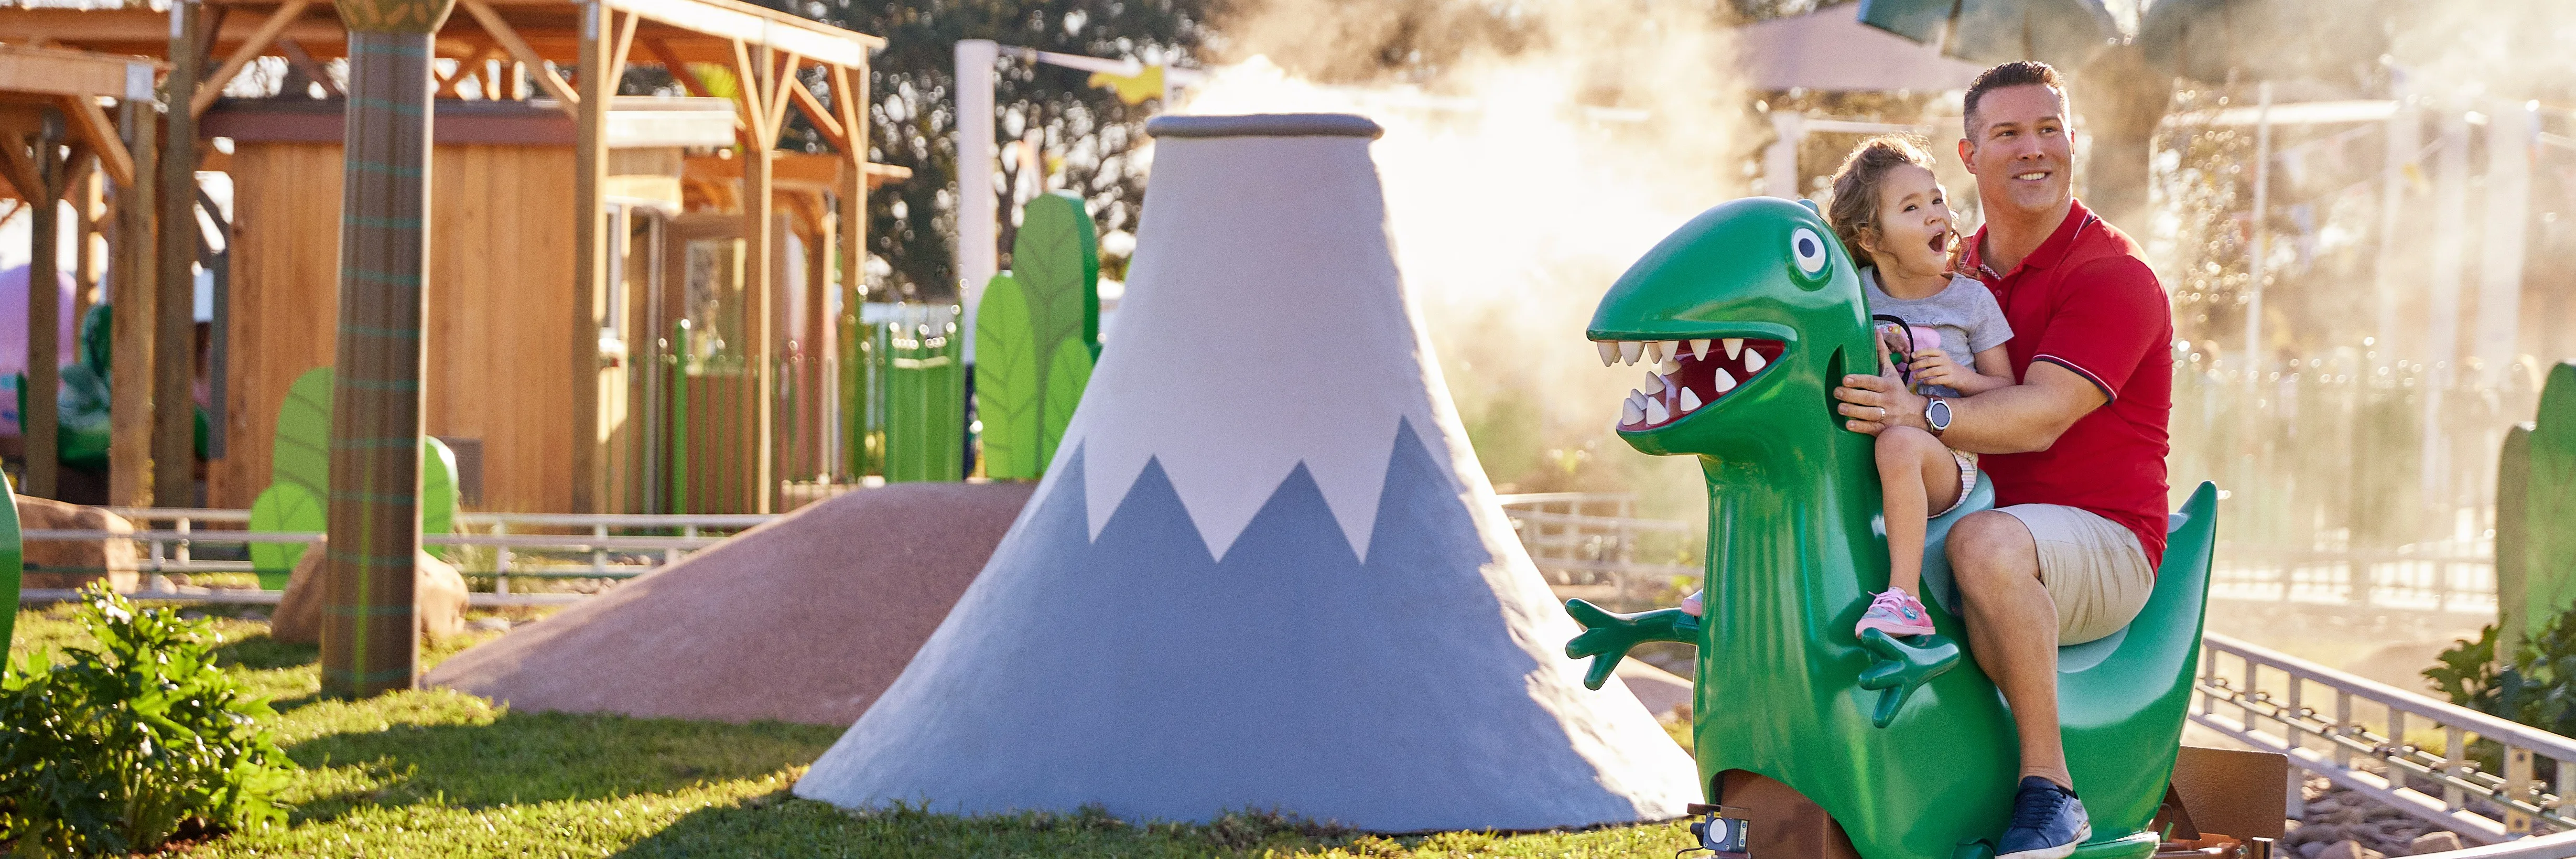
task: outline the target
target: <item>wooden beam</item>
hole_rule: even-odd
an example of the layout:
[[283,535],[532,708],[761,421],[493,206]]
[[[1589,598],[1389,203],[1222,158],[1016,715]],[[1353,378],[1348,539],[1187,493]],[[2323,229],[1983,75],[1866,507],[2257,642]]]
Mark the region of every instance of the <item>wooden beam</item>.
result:
[[[71,192],[76,218],[74,225],[76,238],[73,263],[75,283],[74,302],[71,310],[75,334],[74,355],[84,354],[85,347],[98,345],[81,343],[78,339],[86,333],[83,323],[97,299],[95,290],[100,286],[100,262],[97,243],[104,230],[103,170],[86,168],[78,177]],[[103,159],[93,158],[93,165]],[[118,150],[124,149],[119,141]]]
[[609,6],[696,33],[747,42],[830,63],[850,65],[863,64],[868,51],[885,46],[883,38],[851,32],[786,13],[742,3],[718,3],[699,0],[601,0]]
[[[543,57],[524,40],[483,0],[460,0],[459,5],[466,9],[482,28],[535,76],[540,86],[561,104],[561,109],[578,121],[581,115],[578,107],[581,98],[546,62]],[[593,37],[582,40],[583,51],[593,50],[593,42],[598,41]],[[590,88],[585,80],[583,88]],[[589,15],[588,10],[578,14]]]
[[305,75],[323,87],[328,98],[344,98],[345,94],[336,80],[329,74],[328,70],[317,61],[295,39],[282,37],[277,40],[277,45],[291,64]]
[[181,506],[195,505],[193,422],[193,317],[194,273],[199,241],[195,213],[198,137],[195,111],[175,109],[177,105],[192,104],[206,83],[198,79],[211,46],[202,21],[208,12],[204,3],[180,0],[169,5],[173,24],[169,52],[173,68],[166,80],[172,110],[166,114],[155,201],[158,205],[156,307],[160,312],[152,319],[154,344],[149,387],[153,404],[151,442],[154,497],[163,503]]
[[[203,87],[189,101],[191,115],[201,116],[219,97],[232,78],[262,53],[281,32],[310,6],[312,0],[286,0],[247,40],[243,41],[205,81]],[[205,43],[211,47],[211,37]]]
[[762,150],[774,148],[775,143],[768,126],[761,121],[763,100],[762,77],[751,61],[749,45],[739,39],[732,42],[735,58],[735,72],[739,81],[736,99],[743,121],[750,128],[751,148]]
[[640,17],[632,12],[617,17],[613,11],[612,16],[621,18],[618,34],[608,62],[607,75],[609,82],[608,92],[613,96],[618,88],[627,65]]
[[[43,134],[27,136],[34,181],[21,189],[31,190],[30,256],[25,307],[26,353],[22,421],[26,494],[42,498],[59,498],[60,459],[58,398],[59,390],[59,321],[62,311],[58,286],[61,273],[59,254],[61,228],[57,198],[66,183],[56,141]],[[8,149],[19,149],[14,140]]]
[[791,77],[785,84],[797,109],[811,121],[819,133],[837,150],[849,149],[848,139],[843,130],[843,124],[826,109],[803,82]]
[[657,38],[643,39],[647,49],[693,97],[711,97],[711,92],[697,73],[676,55],[665,41]]
[[116,198],[112,264],[109,269],[108,300],[116,309],[111,318],[109,504],[149,507],[153,499],[151,473],[153,332],[156,326],[157,286],[155,234],[156,167],[158,112],[136,99],[120,106],[120,120],[143,181],[112,189]]
[[867,163],[868,134],[866,129],[867,77],[863,69],[855,76],[848,67],[831,65],[829,83],[845,134],[841,148],[845,174],[836,188],[839,210],[837,221],[841,297],[845,311],[854,313],[866,296],[864,272],[868,188]]
[[[608,274],[605,198],[607,150],[605,139],[606,113],[616,88],[606,72],[613,46],[606,43],[602,16],[610,11],[599,3],[580,6],[580,46],[577,77],[581,97],[569,100],[575,116],[575,265],[570,317],[565,322],[566,360],[570,362],[571,502],[574,513],[608,512],[604,502],[607,458],[601,438],[602,358],[598,341]],[[463,0],[482,17],[492,15],[481,0]]]
[[[776,240],[771,189],[775,139],[775,124],[760,122],[753,131],[759,144],[742,153],[744,176],[742,202],[746,263],[743,267],[751,312],[743,333],[750,342],[755,405],[753,510],[744,512],[772,513],[778,491],[776,476],[776,359],[778,347],[775,256],[781,243]],[[746,76],[745,96],[769,97],[777,83],[770,75],[754,76],[750,53],[737,42],[737,53]],[[764,45],[760,48],[757,68],[765,72],[776,68],[772,49]],[[756,107],[762,102],[755,100],[746,103]]]
[[129,185],[135,180],[133,160],[118,136],[114,123],[92,97],[83,96],[61,96],[59,100],[61,109],[78,136],[98,155],[100,167],[110,180],[119,185]]
[[38,170],[35,154],[34,134],[27,130],[6,129],[0,131],[0,167],[19,198],[31,205],[49,198]]
[[128,88],[133,75],[149,73],[163,64],[136,58],[81,51],[0,44],[0,90],[21,93],[113,97],[122,99],[134,95]]
[[763,70],[769,73],[763,119],[769,127],[768,138],[771,148],[775,147],[782,131],[790,100],[788,93],[790,89],[802,89],[802,85],[796,74],[800,59],[791,53]]

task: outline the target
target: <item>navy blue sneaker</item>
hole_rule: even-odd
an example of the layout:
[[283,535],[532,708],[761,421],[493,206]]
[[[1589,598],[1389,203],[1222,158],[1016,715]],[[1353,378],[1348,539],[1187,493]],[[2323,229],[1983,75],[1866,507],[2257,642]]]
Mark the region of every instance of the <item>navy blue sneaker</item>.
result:
[[1999,840],[1996,859],[2062,859],[2071,855],[2077,846],[2092,834],[2085,808],[2073,792],[2039,776],[2026,776],[2021,780],[2010,824]]

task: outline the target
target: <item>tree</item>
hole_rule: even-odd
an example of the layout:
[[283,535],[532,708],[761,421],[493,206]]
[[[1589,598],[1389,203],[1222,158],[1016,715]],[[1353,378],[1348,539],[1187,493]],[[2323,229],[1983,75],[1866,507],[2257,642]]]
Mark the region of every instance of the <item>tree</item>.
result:
[[[986,38],[1011,46],[1156,63],[1195,64],[1212,37],[1210,20],[1222,14],[1231,0],[810,0],[762,0],[775,8],[889,39],[871,63],[870,161],[911,168],[912,178],[874,191],[868,207],[870,252],[892,269],[883,282],[870,284],[878,294],[933,300],[956,299],[951,237],[955,235],[954,46],[961,39]],[[1143,196],[1145,171],[1136,151],[1146,140],[1141,126],[1162,107],[1154,100],[1129,106],[1108,90],[1090,87],[1085,72],[1006,59],[996,84],[998,146],[1028,137],[1039,144],[1044,183],[1005,157],[997,187],[1004,213],[1021,189],[1071,191],[1085,198],[1102,232],[1134,228]],[[825,146],[799,116],[781,145],[819,151]],[[1005,223],[998,245],[1006,269],[1014,235]]]

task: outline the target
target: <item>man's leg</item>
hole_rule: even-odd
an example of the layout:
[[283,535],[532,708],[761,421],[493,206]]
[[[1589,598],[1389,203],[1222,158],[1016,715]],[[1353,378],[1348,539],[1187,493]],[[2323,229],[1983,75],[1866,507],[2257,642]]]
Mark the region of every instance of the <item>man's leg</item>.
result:
[[1996,683],[2012,712],[2020,747],[2022,776],[2039,776],[2066,788],[2073,785],[2064,758],[2058,715],[2056,658],[2060,625],[2054,601],[2041,579],[2036,543],[2027,526],[2012,515],[1996,511],[1981,511],[1962,518],[1948,535],[1947,551],[1962,597],[1971,649],[1980,667]]

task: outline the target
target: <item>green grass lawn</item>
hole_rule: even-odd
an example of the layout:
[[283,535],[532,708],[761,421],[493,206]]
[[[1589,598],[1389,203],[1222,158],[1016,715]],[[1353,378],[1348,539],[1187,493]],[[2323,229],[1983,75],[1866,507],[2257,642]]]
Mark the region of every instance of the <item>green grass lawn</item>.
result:
[[[280,856],[455,857],[515,856],[716,857],[1122,857],[1669,857],[1691,842],[1680,823],[1510,836],[1466,832],[1391,839],[1351,833],[1271,814],[1234,814],[1205,825],[1131,825],[1100,813],[963,818],[905,809],[856,814],[789,794],[795,779],[842,733],[839,728],[775,723],[744,724],[511,712],[484,699],[450,691],[410,691],[354,702],[317,699],[316,648],[271,642],[265,622],[219,617],[226,660],[277,701],[279,743],[303,767],[282,799],[295,807],[288,825],[177,847],[168,855],[203,857]],[[13,651],[77,644],[82,632],[57,610],[20,612]],[[431,664],[463,647],[461,642],[424,655]]]

